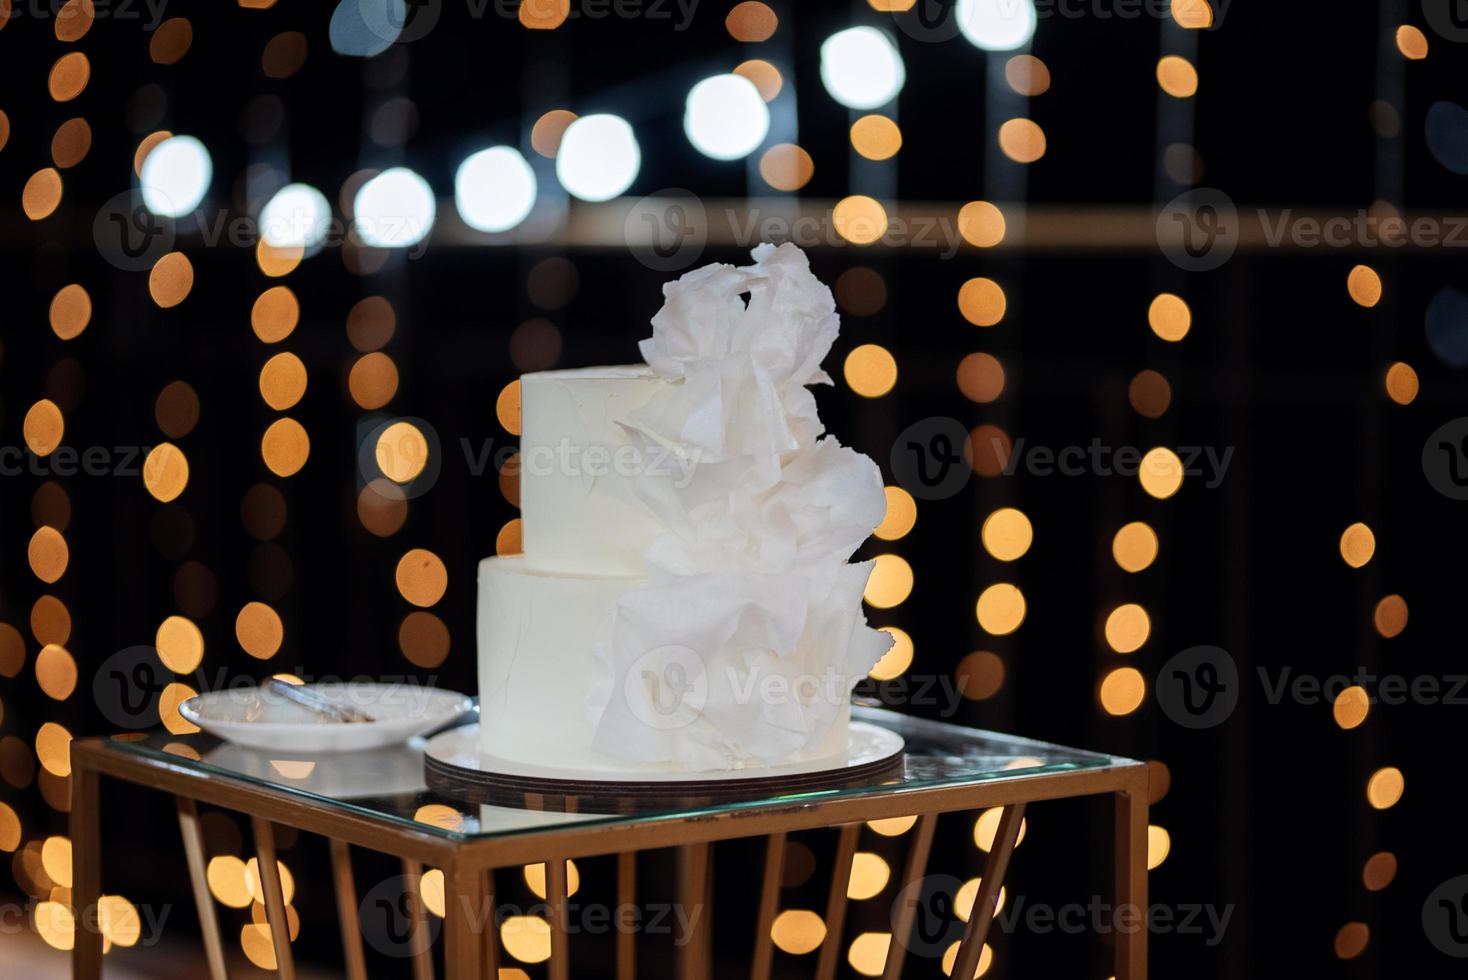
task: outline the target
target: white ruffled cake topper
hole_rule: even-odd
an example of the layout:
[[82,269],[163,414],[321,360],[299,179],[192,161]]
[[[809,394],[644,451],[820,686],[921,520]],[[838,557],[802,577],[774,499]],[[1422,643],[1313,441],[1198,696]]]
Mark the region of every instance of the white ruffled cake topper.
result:
[[620,423],[632,438],[681,456],[693,477],[683,486],[653,475],[639,479],[638,492],[668,528],[644,553],[648,586],[622,596],[596,654],[598,676],[590,702],[597,750],[628,761],[723,769],[781,761],[818,746],[849,703],[850,690],[892,644],[889,634],[867,627],[860,603],[872,564],[847,562],[884,516],[885,500],[880,472],[872,460],[824,435],[809,384],[831,382],[820,366],[837,336],[840,324],[830,290],[811,273],[806,255],[793,244],[755,247],[753,266],[708,265],[664,286],[665,306],[652,320],[653,336],[640,344],[646,362],[671,386]]

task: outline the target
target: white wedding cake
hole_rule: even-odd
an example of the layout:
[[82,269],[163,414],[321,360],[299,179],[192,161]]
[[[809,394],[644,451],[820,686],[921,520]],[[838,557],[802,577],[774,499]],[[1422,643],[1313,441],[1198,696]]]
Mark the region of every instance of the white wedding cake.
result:
[[521,765],[580,771],[718,771],[841,758],[847,750],[850,690],[888,649],[890,637],[866,625],[861,604],[871,565],[848,560],[883,517],[885,502],[879,469],[870,459],[824,435],[808,385],[831,382],[820,365],[839,333],[831,292],[811,274],[805,254],[790,244],[755,248],[752,266],[709,265],[664,286],[665,303],[641,348],[646,364],[533,373],[521,378],[522,427],[520,457],[524,555],[484,559],[479,569],[478,648],[483,751]]

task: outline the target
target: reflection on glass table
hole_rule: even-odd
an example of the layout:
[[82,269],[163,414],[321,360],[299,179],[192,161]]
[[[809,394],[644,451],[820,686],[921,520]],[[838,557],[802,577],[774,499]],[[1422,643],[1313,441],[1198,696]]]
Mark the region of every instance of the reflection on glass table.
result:
[[1006,735],[913,718],[883,709],[853,707],[853,720],[880,725],[899,733],[905,741],[902,764],[895,775],[876,783],[812,793],[780,794],[710,806],[699,796],[688,796],[650,809],[637,806],[636,794],[629,794],[625,813],[558,812],[576,808],[574,800],[526,794],[482,808],[427,784],[421,738],[392,749],[358,753],[289,754],[264,752],[227,743],[206,735],[174,736],[162,731],[113,739],[115,748],[209,773],[231,776],[287,793],[423,829],[422,813],[431,813],[430,828],[449,836],[476,837],[538,830],[550,823],[615,823],[623,820],[705,815],[725,809],[751,809],[803,800],[818,801],[876,793],[885,795],[923,788],[938,788],[1080,770],[1136,765],[1129,760]]

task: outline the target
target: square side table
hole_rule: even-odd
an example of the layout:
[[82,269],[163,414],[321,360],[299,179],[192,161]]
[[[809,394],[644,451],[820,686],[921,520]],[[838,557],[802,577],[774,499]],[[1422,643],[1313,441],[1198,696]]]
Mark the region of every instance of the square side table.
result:
[[[999,807],[1001,816],[975,901],[956,953],[952,976],[975,975],[1026,809],[1030,803],[1095,795],[1114,796],[1114,951],[1116,980],[1146,980],[1146,927],[1136,925],[1147,905],[1148,769],[1140,762],[868,708],[855,708],[853,718],[892,729],[905,739],[903,769],[877,784],[723,804],[609,814],[574,812],[574,805],[528,797],[515,806],[470,806],[426,787],[421,744],[374,752],[292,757],[250,750],[202,735],[132,734],[73,742],[74,979],[101,980],[103,939],[95,914],[101,893],[99,785],[103,775],[172,794],[175,802],[212,980],[225,980],[222,937],[208,883],[198,804],[229,809],[252,820],[266,914],[281,980],[294,980],[286,905],[276,862],[275,827],[282,825],[328,838],[348,978],[365,980],[367,971],[349,848],[369,849],[401,859],[411,923],[408,939],[415,980],[433,980],[434,965],[420,887],[425,867],[442,869],[445,883],[444,960],[448,980],[496,978],[501,949],[494,923],[494,870],[544,862],[549,913],[551,980],[570,978],[567,860],[616,854],[618,905],[634,904],[637,851],[676,848],[679,901],[691,908],[706,905],[712,896],[710,846],[719,840],[766,837],[750,976],[767,980],[774,960],[770,927],[776,917],[788,834],[816,828],[836,828],[838,841],[815,976],[832,980],[839,965],[851,868],[861,827],[866,821],[916,817],[898,886],[905,890],[924,876],[939,814]],[[900,978],[918,911],[914,895],[895,906],[883,978]],[[707,914],[677,954],[683,980],[702,980],[711,974]],[[636,977],[635,934],[623,927],[616,936],[615,976],[620,980]]]

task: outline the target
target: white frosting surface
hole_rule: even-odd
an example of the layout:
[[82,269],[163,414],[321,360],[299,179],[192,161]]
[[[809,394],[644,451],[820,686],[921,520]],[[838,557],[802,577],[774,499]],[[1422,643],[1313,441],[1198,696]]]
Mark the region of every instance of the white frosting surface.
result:
[[[636,763],[598,751],[587,703],[593,681],[591,651],[609,625],[612,609],[621,597],[645,588],[646,583],[637,579],[536,573],[521,556],[484,559],[479,566],[477,627],[482,747],[489,754],[541,766],[564,769],[617,771],[676,768],[668,764]],[[825,741],[792,759],[821,758],[845,751],[847,711],[843,711]]]
[[629,416],[668,385],[644,365],[533,373],[521,377],[522,433],[520,450],[522,533],[527,564],[535,570],[598,575],[642,575],[642,552],[663,530],[662,524],[636,492],[635,479],[661,462],[675,475],[678,463],[665,452],[646,453],[615,420]]
[[501,557],[482,560],[479,567],[477,626],[482,741],[488,753],[553,766],[596,765],[592,755],[592,726],[584,707],[591,683],[590,653],[609,622],[611,610],[622,594],[643,584],[637,579],[535,574],[522,557]]
[[487,559],[480,567],[478,626],[483,739],[486,752],[519,761],[560,768],[726,770],[840,756],[846,751],[850,691],[890,646],[890,636],[867,627],[860,603],[871,566],[848,561],[884,515],[881,473],[870,459],[825,436],[808,385],[830,382],[820,365],[838,334],[838,319],[830,291],[813,276],[803,253],[793,245],[761,245],[751,266],[708,265],[664,286],[666,302],[641,348],[647,364],[529,374],[522,378],[521,498],[525,557]]

